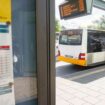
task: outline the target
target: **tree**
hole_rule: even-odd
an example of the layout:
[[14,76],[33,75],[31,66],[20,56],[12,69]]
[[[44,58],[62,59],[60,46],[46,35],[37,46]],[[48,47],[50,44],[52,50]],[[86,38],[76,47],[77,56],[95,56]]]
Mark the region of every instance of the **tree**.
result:
[[98,29],[105,30],[105,15],[101,15],[103,16],[98,20],[93,21],[93,24],[87,27],[89,28],[93,28]]
[[62,25],[61,30],[66,30],[66,28],[67,27],[63,26]]
[[56,32],[60,32],[61,30],[61,26],[59,20],[56,19],[55,22],[55,28]]

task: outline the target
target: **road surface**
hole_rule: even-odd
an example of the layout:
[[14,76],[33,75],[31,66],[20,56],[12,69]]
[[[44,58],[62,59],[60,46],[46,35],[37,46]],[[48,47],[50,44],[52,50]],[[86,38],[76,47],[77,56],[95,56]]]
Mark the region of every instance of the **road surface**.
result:
[[84,67],[73,65],[67,63],[61,62],[57,62],[56,65],[56,77],[59,77],[71,80],[74,80],[79,82],[84,83],[90,82],[96,80],[100,78],[105,77],[105,65],[103,65],[105,64],[91,67]]

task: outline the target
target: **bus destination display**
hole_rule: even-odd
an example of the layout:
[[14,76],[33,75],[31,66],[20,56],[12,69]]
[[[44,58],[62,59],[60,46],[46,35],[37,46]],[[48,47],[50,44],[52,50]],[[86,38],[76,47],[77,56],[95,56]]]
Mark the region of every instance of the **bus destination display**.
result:
[[60,15],[61,19],[65,19],[77,17],[83,15],[85,15],[87,13],[86,4],[86,0],[70,0],[72,1],[66,2],[64,3],[59,6]]

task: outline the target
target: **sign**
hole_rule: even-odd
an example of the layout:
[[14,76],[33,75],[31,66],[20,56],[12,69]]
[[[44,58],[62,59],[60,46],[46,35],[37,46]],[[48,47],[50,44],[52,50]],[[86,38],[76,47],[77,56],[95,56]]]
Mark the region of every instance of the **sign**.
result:
[[2,103],[2,105],[15,105],[14,90],[13,81],[14,83],[13,76],[13,68],[12,53],[12,45],[11,41],[12,42],[11,27],[12,26],[5,24],[7,23],[0,23],[0,103]]
[[59,8],[61,20],[62,19],[75,18],[76,17],[85,15],[91,13],[90,11],[92,10],[92,4],[91,6],[86,5],[89,4],[90,5],[91,2],[91,5],[93,0],[69,0],[71,1],[68,0],[68,2],[66,2],[60,5]]
[[11,22],[11,0],[0,0],[0,22]]
[[81,35],[83,31],[82,29],[71,29],[73,30],[69,30],[61,31],[62,36],[63,35]]
[[105,0],[94,0],[93,5],[95,7],[100,9],[105,10]]

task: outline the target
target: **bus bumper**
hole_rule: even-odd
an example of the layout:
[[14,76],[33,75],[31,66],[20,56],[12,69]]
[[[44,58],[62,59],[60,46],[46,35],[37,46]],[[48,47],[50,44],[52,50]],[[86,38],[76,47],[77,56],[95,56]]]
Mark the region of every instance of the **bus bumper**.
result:
[[63,61],[69,63],[82,66],[87,66],[86,60],[82,60],[70,58],[62,56],[59,56],[58,59],[59,61]]

